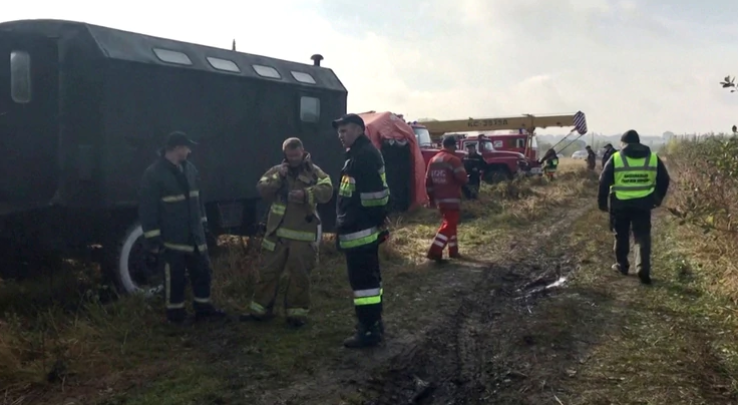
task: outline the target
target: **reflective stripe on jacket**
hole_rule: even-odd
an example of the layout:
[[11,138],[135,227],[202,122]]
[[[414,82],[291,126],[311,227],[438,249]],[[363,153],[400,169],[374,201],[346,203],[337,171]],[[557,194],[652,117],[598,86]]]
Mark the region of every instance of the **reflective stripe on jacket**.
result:
[[440,150],[429,162],[426,174],[426,191],[430,201],[435,203],[439,209],[459,210],[461,203],[461,186],[467,184],[468,180],[467,174],[461,159],[454,154],[445,150]]
[[149,247],[164,247],[172,250],[184,252],[194,252],[196,246],[199,251],[207,250],[204,228],[207,222],[203,201],[198,185],[198,172],[194,165],[188,161],[183,162],[181,169],[163,157],[162,157],[145,170],[139,190],[139,218],[144,232],[145,242]]
[[[298,169],[292,170],[283,178],[279,173],[281,165],[274,166],[263,175],[257,184],[257,189],[264,200],[271,203],[268,216],[266,233],[261,246],[267,250],[274,250],[277,238],[309,242],[317,242],[317,230],[321,220],[316,213],[317,205],[329,202],[333,194],[333,187],[330,177],[316,165],[311,162],[309,154],[306,154],[304,162]],[[289,193],[298,190],[305,191],[304,200],[300,202],[290,201],[288,197]]]
[[614,171],[614,183],[611,187],[611,191],[614,192],[616,198],[620,200],[627,200],[646,197],[654,192],[656,184],[658,161],[656,153],[651,151],[647,157],[637,159],[626,156],[624,160],[620,152],[616,152],[612,155]]
[[390,196],[390,191],[387,184],[383,157],[366,135],[360,135],[346,154],[346,159],[341,175],[337,201],[337,231],[340,247],[346,249],[354,248],[377,242],[380,230],[383,225],[387,215],[387,206]]

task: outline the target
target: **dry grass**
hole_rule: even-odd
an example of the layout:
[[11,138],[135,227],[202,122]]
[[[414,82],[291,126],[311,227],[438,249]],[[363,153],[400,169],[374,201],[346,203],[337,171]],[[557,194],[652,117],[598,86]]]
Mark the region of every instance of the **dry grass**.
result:
[[[331,236],[327,236],[321,248],[320,265],[312,275],[313,301],[311,323],[302,331],[290,331],[280,322],[253,325],[233,323],[220,327],[199,324],[188,330],[173,329],[162,322],[163,308],[161,300],[146,301],[130,296],[107,304],[100,302],[93,269],[69,263],[67,269],[55,273],[53,282],[42,280],[22,285],[0,284],[0,386],[13,404],[50,404],[67,397],[67,404],[140,404],[149,403],[166,404],[209,403],[225,396],[256,380],[282,382],[296,373],[310,373],[330,365],[340,354],[339,342],[353,326],[353,311],[342,256],[335,249]],[[553,184],[541,179],[524,179],[483,189],[480,200],[466,203],[459,236],[462,252],[508,248],[498,242],[523,231],[522,226],[530,224],[593,188],[596,178],[594,174],[584,171],[584,162],[562,159],[559,179]],[[402,309],[436,270],[425,264],[424,255],[439,222],[436,211],[422,209],[416,212],[393,217],[392,237],[381,249],[384,279],[389,291],[386,298],[388,307]],[[225,252],[214,260],[213,300],[236,314],[248,305],[258,265],[259,256],[244,253],[238,239],[223,238]],[[427,304],[414,302],[417,311]],[[412,328],[412,318],[403,327]]]

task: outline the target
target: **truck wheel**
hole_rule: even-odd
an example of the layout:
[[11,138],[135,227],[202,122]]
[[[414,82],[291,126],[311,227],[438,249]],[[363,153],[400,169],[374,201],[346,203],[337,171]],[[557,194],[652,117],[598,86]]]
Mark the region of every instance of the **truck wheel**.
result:
[[117,242],[112,239],[107,246],[103,246],[105,253],[103,265],[105,274],[114,282],[119,294],[126,295],[142,294],[149,298],[163,291],[163,274],[155,269],[151,269],[146,265],[143,241],[143,231],[140,223],[136,222],[126,230]]
[[484,174],[484,181],[490,184],[496,184],[510,179],[511,177],[508,171],[504,170],[497,169],[497,170],[486,171]]

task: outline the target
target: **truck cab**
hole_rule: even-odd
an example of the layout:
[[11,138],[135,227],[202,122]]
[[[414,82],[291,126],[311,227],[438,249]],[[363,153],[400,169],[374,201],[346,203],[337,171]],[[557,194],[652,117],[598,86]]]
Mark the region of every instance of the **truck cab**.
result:
[[527,166],[525,156],[521,153],[510,151],[499,150],[495,148],[494,141],[483,135],[459,137],[459,149],[464,151],[464,155],[469,146],[473,145],[477,151],[482,157],[486,164],[483,174],[483,179],[489,183],[494,183],[505,180],[508,180],[524,172]]
[[539,150],[536,136],[528,134],[523,131],[518,131],[518,133],[502,134],[488,134],[483,135],[490,140],[495,150],[520,153],[525,156],[527,169],[526,173],[530,175],[541,175],[541,165],[539,162]]

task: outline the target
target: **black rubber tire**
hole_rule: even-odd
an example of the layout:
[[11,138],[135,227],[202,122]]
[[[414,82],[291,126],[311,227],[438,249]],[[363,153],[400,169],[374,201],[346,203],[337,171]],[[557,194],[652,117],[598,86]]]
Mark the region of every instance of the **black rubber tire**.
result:
[[110,237],[103,245],[102,269],[105,276],[114,286],[120,295],[127,295],[142,294],[148,298],[159,294],[163,289],[163,275],[156,272],[155,276],[150,278],[153,282],[149,285],[140,281],[144,273],[145,260],[142,242],[143,238],[143,231],[139,222],[135,222],[127,227],[122,226],[115,228]]

